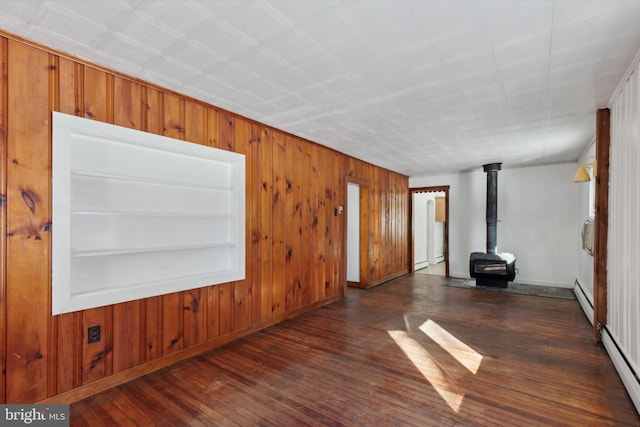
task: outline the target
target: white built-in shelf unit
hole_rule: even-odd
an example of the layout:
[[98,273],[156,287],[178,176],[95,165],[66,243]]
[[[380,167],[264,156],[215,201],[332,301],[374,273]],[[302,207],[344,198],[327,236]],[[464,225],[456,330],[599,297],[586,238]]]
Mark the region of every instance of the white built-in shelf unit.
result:
[[245,275],[245,156],[240,154],[74,116],[53,112],[53,126],[52,313],[58,314],[243,279]]

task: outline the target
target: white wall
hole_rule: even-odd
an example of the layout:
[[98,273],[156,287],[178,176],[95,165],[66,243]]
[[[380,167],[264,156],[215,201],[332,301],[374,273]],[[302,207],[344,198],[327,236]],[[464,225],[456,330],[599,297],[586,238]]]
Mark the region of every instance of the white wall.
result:
[[[426,267],[431,263],[436,263],[441,262],[444,258],[444,223],[440,222],[435,222],[435,197],[445,197],[445,192],[432,192],[428,193],[413,193],[413,222],[414,258],[415,268],[418,269]],[[431,208],[431,216],[427,215]]]
[[360,264],[360,189],[359,185],[352,183],[348,183],[347,188],[347,277],[347,281],[359,282]]
[[[576,278],[590,303],[593,307],[593,281],[594,259],[592,255],[582,249],[581,239],[577,239],[577,244],[579,249],[578,254],[578,268]],[[582,183],[575,183],[579,191],[579,197],[577,219],[580,225],[590,216],[590,189],[594,180],[590,182]],[[580,164],[593,162],[595,158],[595,140],[587,148],[579,160]]]
[[[517,259],[516,266],[520,270],[515,280],[519,283],[572,287],[577,274],[580,224],[576,216],[579,197],[579,186],[571,182],[579,164],[568,163],[513,169],[504,169],[498,173],[498,222],[497,241],[499,250],[514,253]],[[486,196],[486,175],[481,168],[475,171],[442,176],[410,177],[409,187],[419,187],[449,185],[449,261],[451,277],[469,277],[468,262],[470,252],[486,250],[486,222],[485,218]]]
[[434,244],[433,250],[433,254],[430,254],[431,258],[429,262],[433,263],[437,263],[443,261],[444,257],[444,222],[434,222],[433,242]]
[[428,266],[427,235],[427,204],[431,193],[415,193],[413,196],[413,212],[412,216],[413,220],[414,258],[415,268],[418,269]]

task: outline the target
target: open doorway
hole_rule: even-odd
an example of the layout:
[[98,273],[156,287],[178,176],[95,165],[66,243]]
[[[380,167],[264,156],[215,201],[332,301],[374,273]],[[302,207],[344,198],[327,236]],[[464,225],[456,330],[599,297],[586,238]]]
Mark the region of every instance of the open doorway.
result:
[[410,189],[411,195],[410,199],[411,207],[409,211],[411,228],[410,251],[410,271],[419,274],[425,274],[449,277],[448,240],[448,215],[449,185],[440,187],[431,187]]
[[369,182],[351,177],[347,177],[346,181],[347,187],[346,191],[347,195],[346,212],[347,219],[346,224],[346,261],[347,267],[346,271],[347,281],[347,285],[352,287],[367,288],[370,286],[369,274],[369,233],[368,222],[369,200]]

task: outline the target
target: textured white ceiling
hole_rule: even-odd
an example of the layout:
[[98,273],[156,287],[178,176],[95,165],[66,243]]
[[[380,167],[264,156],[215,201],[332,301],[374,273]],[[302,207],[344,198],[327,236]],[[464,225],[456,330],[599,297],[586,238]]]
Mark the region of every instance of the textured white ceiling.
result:
[[213,104],[356,157],[410,176],[455,172],[499,161],[510,167],[576,160],[594,135],[595,111],[605,106],[640,46],[640,1],[372,1],[213,1],[209,0],[119,1],[18,1],[0,0],[0,25],[1,29]]

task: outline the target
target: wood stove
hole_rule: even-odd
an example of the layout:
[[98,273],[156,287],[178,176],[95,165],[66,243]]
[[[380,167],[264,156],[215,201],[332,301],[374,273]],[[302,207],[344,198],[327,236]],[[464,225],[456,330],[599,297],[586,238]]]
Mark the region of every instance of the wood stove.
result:
[[487,174],[486,220],[487,227],[486,248],[486,252],[474,252],[470,254],[469,267],[471,277],[476,279],[476,286],[507,288],[509,281],[513,281],[516,274],[515,261],[515,257],[512,253],[500,252],[497,251],[497,181],[498,170],[501,170],[501,163],[493,163],[482,166]]

